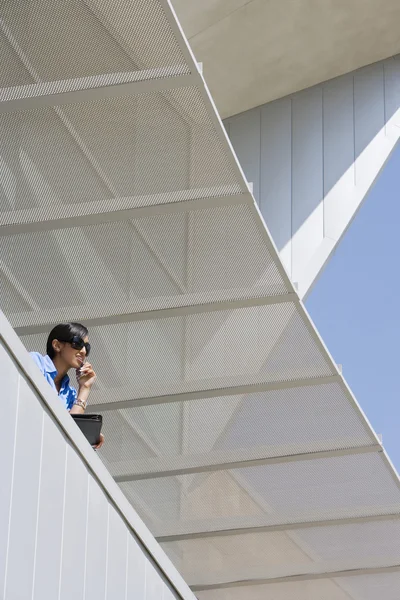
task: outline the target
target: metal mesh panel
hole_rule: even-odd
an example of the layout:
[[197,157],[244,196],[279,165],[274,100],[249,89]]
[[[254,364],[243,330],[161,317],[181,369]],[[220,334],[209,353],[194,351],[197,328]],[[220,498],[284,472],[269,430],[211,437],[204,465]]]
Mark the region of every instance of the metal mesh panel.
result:
[[[260,238],[249,206],[239,205],[188,212],[176,215],[165,215],[84,227],[0,237],[0,253],[4,264],[24,286],[35,306],[34,312],[20,312],[19,305],[10,306],[7,313],[14,326],[32,325],[44,321],[50,323],[64,319],[68,307],[68,319],[98,318],[145,310],[254,297],[286,293],[286,287],[269,251]],[[204,257],[204,246],[216,257],[213,269],[206,269],[208,257]],[[62,281],[63,292],[60,296],[57,286],[50,283]],[[246,258],[245,249],[254,257],[250,264]],[[245,242],[251,233],[252,244]],[[190,261],[186,260],[189,246]]]
[[223,582],[250,579],[271,578],[295,575],[299,573],[317,573],[349,570],[350,569],[384,567],[400,562],[400,518],[384,522],[375,522],[325,527],[312,527],[304,529],[236,535],[195,540],[163,543],[163,548],[190,585],[210,585]]
[[2,162],[0,206],[3,224],[27,220],[16,211],[39,208],[37,215],[34,209],[27,214],[29,221],[74,216],[75,204],[82,204],[88,214],[94,214],[106,205],[108,210],[120,210],[121,204],[125,208],[152,204],[151,194],[168,194],[165,198],[157,197],[157,203],[184,200],[184,190],[196,190],[195,196],[210,197],[241,192],[243,187],[237,180],[210,118],[205,109],[198,89],[190,87],[133,96],[128,96],[20,112],[0,114],[0,154]]
[[348,577],[336,578],[334,581],[349,593],[350,597],[356,600],[359,598],[363,600],[375,600],[379,599],[388,600],[397,600],[400,596],[400,571],[394,573],[363,575],[355,577]]
[[[0,195],[0,207],[2,212],[12,211],[12,215],[6,222],[18,222],[18,212],[27,209],[76,203],[85,200],[110,198],[111,194],[97,174],[56,111],[51,108],[45,108],[37,111],[6,114],[0,115],[0,153],[2,161]],[[30,216],[30,221],[36,220],[34,211]]]
[[0,86],[13,86],[33,83],[33,78],[18,58],[11,45],[4,33],[0,29],[0,45],[1,67],[1,73]]
[[381,521],[358,524],[356,523],[341,526],[313,528],[302,530],[296,533],[306,546],[312,549],[316,555],[323,561],[354,561],[368,566],[374,563],[384,565],[400,562],[400,519]]
[[[254,307],[140,321],[104,326],[91,326],[90,333],[93,350],[91,357],[98,373],[99,383],[106,389],[91,393],[91,402],[96,404],[159,394],[184,392],[190,389],[206,389],[261,382],[282,381],[307,377],[315,377],[333,374],[333,369],[311,336],[294,304],[284,303],[276,305]],[[45,335],[39,336],[33,335],[22,338],[28,350],[44,347]]]
[[137,421],[133,421],[124,411],[113,413],[113,418],[104,417],[103,427],[102,431],[110,442],[104,450],[102,458],[111,473],[113,470],[113,466],[121,461],[129,458],[133,451],[138,460],[156,455],[155,445],[151,437],[141,430],[140,426]]
[[[0,7],[1,30],[14,49],[16,62],[20,62],[19,70],[28,69],[37,81],[51,81],[91,75],[145,69],[153,67],[164,67],[164,76],[170,76],[180,72],[185,61],[162,8],[157,0],[117,0],[113,2],[102,0],[34,0],[27,2],[20,0],[3,0]],[[10,78],[2,71],[0,87],[18,84],[18,79]]]
[[[196,592],[196,597],[200,600],[376,600],[377,597],[351,596],[334,580],[326,579],[315,581],[302,581],[252,586],[245,586],[236,588]],[[385,600],[397,600],[397,596],[384,596]]]
[[0,265],[0,306],[2,311],[6,313],[22,311],[21,312],[29,311],[31,307],[28,301],[24,299],[23,295],[18,291],[14,277],[8,278],[3,271],[3,265]]
[[237,528],[246,526],[322,520],[329,518],[351,517],[378,513],[387,514],[400,511],[399,488],[379,454],[363,454],[351,456],[324,458],[315,460],[219,471],[208,474],[185,475],[149,480],[120,483],[122,490],[134,502],[132,494],[140,498],[148,510],[140,512],[155,535],[168,535],[197,531],[212,531],[216,529]]
[[[334,449],[351,448],[372,444],[376,441],[367,430],[358,413],[350,404],[342,386],[338,383],[327,385],[241,395],[139,407],[107,412],[104,416],[104,428],[109,442],[100,452],[113,476],[219,464],[224,462],[283,456]],[[145,443],[147,450],[145,454],[140,450]]]

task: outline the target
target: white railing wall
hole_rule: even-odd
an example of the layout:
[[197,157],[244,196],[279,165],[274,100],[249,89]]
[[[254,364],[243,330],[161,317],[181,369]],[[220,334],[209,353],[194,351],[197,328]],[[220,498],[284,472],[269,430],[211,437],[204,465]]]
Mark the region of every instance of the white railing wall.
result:
[[7,600],[170,600],[176,599],[193,600],[194,596],[137,515],[38,370],[0,310],[0,379],[1,401],[0,466],[0,598]]

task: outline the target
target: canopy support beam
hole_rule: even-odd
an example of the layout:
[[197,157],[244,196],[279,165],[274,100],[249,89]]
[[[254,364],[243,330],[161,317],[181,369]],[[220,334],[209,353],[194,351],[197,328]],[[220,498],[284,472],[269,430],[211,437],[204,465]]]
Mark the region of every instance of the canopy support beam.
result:
[[163,543],[201,539],[261,533],[268,533],[322,527],[327,527],[358,524],[385,521],[400,520],[400,511],[399,513],[383,514],[342,518],[335,518],[316,521],[302,521],[291,523],[283,523],[248,527],[217,530],[197,531],[187,533],[159,535],[155,537],[159,543]]
[[[118,198],[114,196],[107,200],[82,203],[78,206],[69,206],[76,213],[66,217],[65,206],[59,206],[55,203],[33,209],[1,212],[0,233],[1,237],[30,233],[42,232],[95,225],[112,222],[118,222],[167,214],[186,212],[196,210],[214,209],[226,206],[242,205],[251,203],[251,197],[247,194],[220,193],[216,187],[208,189],[197,189],[179,190],[172,194],[170,193]],[[109,209],[114,206],[114,210]]]
[[[244,308],[273,305],[292,302],[296,301],[296,294],[288,293],[276,295],[267,295],[267,290],[254,288],[250,290],[232,290],[218,292],[189,294],[162,299],[158,297],[145,299],[134,304],[132,303],[117,307],[113,314],[109,314],[106,308],[98,311],[98,314],[93,316],[94,310],[90,311],[87,316],[83,314],[82,307],[70,307],[68,310],[71,320],[84,320],[86,327],[101,326],[182,316],[219,311],[229,311]],[[63,320],[61,313],[57,310],[45,312],[46,320],[39,314],[33,315],[29,314],[16,315],[11,319],[13,327],[19,336],[48,332],[49,325]],[[25,319],[36,319],[36,323],[28,325],[22,325]],[[214,299],[218,294],[218,300]],[[160,306],[163,302],[165,306]]]
[[[330,375],[328,376],[298,379],[257,383],[251,383],[233,386],[208,389],[201,389],[180,393],[173,393],[161,395],[134,398],[112,402],[97,403],[91,404],[91,409],[97,411],[103,412],[113,410],[117,410],[142,406],[148,406],[178,402],[183,402],[201,399],[206,399],[218,397],[241,395],[272,391],[292,389],[304,387],[311,387],[342,382],[340,375]],[[109,391],[106,396],[109,397],[110,393]]]
[[333,571],[328,571],[320,573],[305,573],[280,577],[266,578],[243,580],[219,583],[207,585],[194,585],[190,586],[193,592],[205,591],[241,587],[270,584],[287,583],[302,581],[311,581],[315,580],[368,575],[388,574],[389,573],[400,572],[400,564],[395,564],[390,566],[366,568],[356,568],[347,570]]
[[[380,452],[382,451],[382,446],[373,444],[354,448],[323,450],[324,451],[311,452],[280,456],[245,459],[237,461],[230,460],[226,455],[226,461],[220,462],[213,464],[199,464],[192,466],[178,465],[187,461],[188,456],[179,456],[169,461],[165,461],[166,468],[161,470],[151,469],[140,471],[134,473],[114,476],[115,481],[119,483],[167,477],[234,469],[241,469],[251,467],[256,467],[302,461],[314,460],[362,454]],[[153,460],[139,461],[151,467],[152,464],[156,466],[161,462],[158,458]]]

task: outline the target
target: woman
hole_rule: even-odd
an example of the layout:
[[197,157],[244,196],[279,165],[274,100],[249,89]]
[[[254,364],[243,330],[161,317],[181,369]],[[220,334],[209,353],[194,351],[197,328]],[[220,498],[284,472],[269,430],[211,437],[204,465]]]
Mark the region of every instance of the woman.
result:
[[[46,349],[47,354],[43,356],[39,353],[32,351],[31,355],[49,384],[58,394],[71,414],[84,414],[90,390],[96,378],[96,375],[91,364],[85,361],[90,352],[90,345],[88,339],[88,329],[79,323],[68,323],[60,324],[53,328],[48,337]],[[78,392],[70,384],[70,380],[67,373],[71,368],[75,368],[78,385]],[[101,447],[104,441],[103,434],[96,449]]]

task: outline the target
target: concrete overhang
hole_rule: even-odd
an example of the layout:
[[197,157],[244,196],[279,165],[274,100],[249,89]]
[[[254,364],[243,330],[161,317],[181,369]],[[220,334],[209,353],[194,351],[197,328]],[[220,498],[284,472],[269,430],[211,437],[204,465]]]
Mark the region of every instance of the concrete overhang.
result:
[[181,0],[173,0],[173,4],[183,28],[198,61],[203,62],[205,77],[221,116],[225,118],[394,55],[400,53],[400,3],[396,0],[288,0]]

